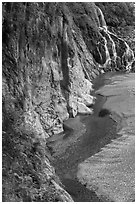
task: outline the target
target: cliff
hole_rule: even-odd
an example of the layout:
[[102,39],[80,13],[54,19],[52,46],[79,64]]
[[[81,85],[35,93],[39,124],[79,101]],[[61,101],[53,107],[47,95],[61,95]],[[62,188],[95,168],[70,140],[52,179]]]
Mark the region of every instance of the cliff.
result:
[[25,3],[3,3],[2,52],[3,63],[2,74],[3,92],[2,90],[3,126],[3,201],[73,201],[69,195],[63,188],[56,174],[54,169],[50,164],[51,156],[46,144],[46,139],[52,135],[57,134],[63,131],[63,121],[71,117],[75,117],[78,113],[83,114],[92,114],[92,109],[90,107],[95,101],[94,97],[90,95],[92,90],[92,80],[101,73],[108,71],[113,71],[120,70],[131,71],[134,60],[134,54],[126,42],[115,34],[108,30],[103,14],[100,8],[93,3],[47,3],[43,2],[39,3],[23,2]]

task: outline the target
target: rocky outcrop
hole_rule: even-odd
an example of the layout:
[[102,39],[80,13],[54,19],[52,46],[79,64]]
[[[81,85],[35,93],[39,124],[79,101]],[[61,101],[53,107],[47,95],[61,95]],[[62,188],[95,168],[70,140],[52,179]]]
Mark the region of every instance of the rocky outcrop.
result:
[[[92,81],[96,76],[105,71],[116,70],[130,70],[134,59],[133,52],[126,43],[108,30],[105,21],[103,14],[99,8],[93,3],[43,3],[45,2],[37,3],[26,2],[22,3],[3,3],[3,89],[3,114],[4,140],[6,135],[9,134],[9,140],[13,140],[13,147],[25,140],[28,136],[31,144],[27,153],[20,149],[20,154],[25,154],[25,158],[29,159],[30,163],[33,161],[29,158],[29,153],[33,147],[37,140],[42,142],[40,145],[45,153],[46,143],[46,138],[52,135],[63,131],[63,121],[71,117],[75,117],[78,113],[83,114],[92,114],[92,109],[88,107],[94,103],[94,97],[90,96],[92,89]],[[57,188],[59,189],[59,182],[55,182],[54,175],[54,171],[50,165],[49,158],[40,171],[37,167],[35,174],[48,175],[47,173],[42,173],[46,168],[50,168],[49,179],[50,181],[53,175],[52,190],[56,192]],[[19,199],[24,201],[27,190],[23,190],[23,194],[17,196],[16,192],[11,192],[11,198],[14,194],[13,202]],[[64,191],[64,198],[58,198],[67,201],[72,199]],[[39,177],[41,186],[45,189],[50,187],[43,186],[43,178]],[[30,192],[28,197],[31,201],[35,200]],[[32,188],[36,191],[37,196],[40,196],[38,191],[39,187]],[[5,187],[8,179],[10,178],[6,175],[4,185]],[[23,179],[30,174],[26,172],[22,176]],[[16,154],[11,161],[12,165],[16,159]],[[10,171],[6,165],[5,170],[6,174]],[[12,175],[14,175],[16,169],[12,168]],[[9,201],[10,197],[4,197],[5,201]],[[40,166],[44,164],[44,155]],[[25,148],[26,143],[23,143],[21,148]],[[5,149],[7,149],[7,143],[4,142]],[[35,159],[37,150],[33,154]],[[24,157],[21,156],[21,161],[24,161]],[[16,138],[21,138],[17,143]],[[44,197],[44,201],[50,199]],[[52,195],[53,200],[57,198]],[[10,155],[6,157],[9,159]],[[10,136],[10,130],[12,133]]]
[[[87,105],[85,98],[88,98],[88,104],[93,102],[93,98],[90,97],[90,91],[92,91],[92,79],[96,77],[102,71],[121,69],[130,70],[134,59],[132,50],[129,47],[126,42],[125,42],[114,34],[107,30],[106,23],[102,11],[92,3],[68,3],[34,4],[4,4],[4,9],[5,13],[3,23],[3,71],[5,80],[6,80],[16,93],[18,89],[18,99],[19,97],[25,112],[27,108],[33,107],[34,111],[38,114],[41,123],[44,129],[48,134],[56,133],[63,131],[62,126],[62,122],[67,119],[70,115],[74,116],[79,112],[79,108],[75,107],[80,102]],[[13,14],[18,17],[20,11],[25,16],[14,21]],[[29,9],[33,9],[34,13],[30,13]],[[11,26],[9,23],[10,19],[12,21]],[[44,13],[42,9],[48,10]],[[9,16],[5,16],[8,12]],[[88,111],[86,107],[84,111]],[[11,7],[8,11],[8,6]],[[42,15],[46,17],[43,19]],[[15,96],[17,99],[17,92]],[[74,101],[74,108],[72,101]],[[51,11],[53,8],[54,12]]]

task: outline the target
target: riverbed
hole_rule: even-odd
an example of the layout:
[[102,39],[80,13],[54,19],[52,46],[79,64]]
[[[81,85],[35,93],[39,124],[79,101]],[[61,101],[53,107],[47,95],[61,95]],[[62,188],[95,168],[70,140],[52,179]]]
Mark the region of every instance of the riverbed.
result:
[[134,142],[135,130],[134,120],[135,116],[135,104],[134,106],[135,96],[134,74],[114,73],[107,73],[100,76],[94,81],[94,91],[90,94],[96,96],[96,102],[92,107],[94,111],[93,115],[79,115],[64,122],[64,131],[62,134],[56,135],[49,139],[48,144],[52,151],[53,158],[52,163],[56,170],[56,172],[63,184],[65,189],[70,193],[74,201],[81,202],[113,202],[132,201],[134,200],[135,176]]

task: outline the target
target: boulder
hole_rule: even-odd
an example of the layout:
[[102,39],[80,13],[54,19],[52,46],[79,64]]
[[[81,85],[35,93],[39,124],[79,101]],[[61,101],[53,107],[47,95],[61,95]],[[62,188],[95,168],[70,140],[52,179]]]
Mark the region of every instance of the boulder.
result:
[[79,102],[81,102],[85,104],[86,106],[90,106],[95,103],[95,98],[92,96],[88,94],[81,94],[81,98],[78,98]]
[[92,114],[93,113],[92,109],[88,108],[84,103],[78,102],[77,105],[77,112],[81,114]]

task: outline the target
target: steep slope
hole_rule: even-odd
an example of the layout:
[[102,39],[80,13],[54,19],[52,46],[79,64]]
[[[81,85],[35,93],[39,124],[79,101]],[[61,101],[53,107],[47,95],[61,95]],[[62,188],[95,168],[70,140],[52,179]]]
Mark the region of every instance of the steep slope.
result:
[[72,201],[71,197],[58,185],[61,185],[55,174],[54,169],[50,165],[50,156],[46,147],[46,138],[52,135],[63,131],[63,121],[71,117],[75,117],[77,113],[92,114],[92,109],[88,108],[96,101],[90,94],[92,90],[92,79],[104,71],[117,70],[126,70],[130,71],[134,59],[133,52],[129,47],[125,41],[108,31],[102,11],[93,3],[35,3],[25,2],[23,3],[3,3],[3,34],[2,45],[3,51],[2,55],[3,59],[3,90],[2,94],[3,104],[3,201],[68,201]]

